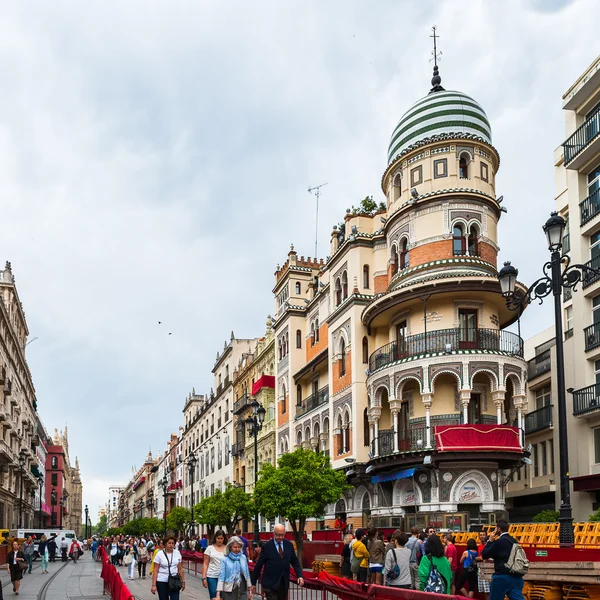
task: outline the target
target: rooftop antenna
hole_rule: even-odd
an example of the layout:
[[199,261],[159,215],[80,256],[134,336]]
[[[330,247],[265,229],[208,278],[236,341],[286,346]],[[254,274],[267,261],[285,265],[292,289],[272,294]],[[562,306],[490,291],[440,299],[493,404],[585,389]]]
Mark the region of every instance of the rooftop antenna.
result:
[[432,85],[431,93],[433,92],[444,91],[444,89],[441,85],[441,77],[439,74],[438,64],[438,60],[441,60],[442,52],[437,53],[437,40],[440,36],[437,35],[437,26],[434,25],[432,28],[433,35],[429,36],[433,39],[433,46],[432,57],[429,61],[434,60],[433,76],[431,81]]
[[318,256],[318,214],[319,206],[320,188],[321,188],[329,184],[327,182],[311,188],[308,188],[308,192],[316,196],[316,219],[315,242],[315,253],[314,255],[316,260]]

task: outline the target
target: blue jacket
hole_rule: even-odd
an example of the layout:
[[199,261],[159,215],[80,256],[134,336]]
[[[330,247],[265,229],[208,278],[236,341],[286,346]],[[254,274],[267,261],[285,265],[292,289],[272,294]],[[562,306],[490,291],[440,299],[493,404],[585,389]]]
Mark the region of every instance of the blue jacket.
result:
[[[217,588],[218,591],[232,592],[235,575],[234,561],[227,556],[226,556],[221,560],[220,567],[220,571],[218,579]],[[245,555],[241,553],[240,562],[240,567],[241,577],[245,578],[247,586],[250,587],[251,583],[247,559]]]
[[290,577],[290,566],[293,567],[297,577],[303,577],[302,569],[292,544],[289,540],[283,540],[283,559],[279,554],[273,538],[264,544],[259,558],[254,568],[252,575],[252,583],[255,585],[262,573],[261,581],[263,589],[278,590],[283,579],[286,591],[289,587]]

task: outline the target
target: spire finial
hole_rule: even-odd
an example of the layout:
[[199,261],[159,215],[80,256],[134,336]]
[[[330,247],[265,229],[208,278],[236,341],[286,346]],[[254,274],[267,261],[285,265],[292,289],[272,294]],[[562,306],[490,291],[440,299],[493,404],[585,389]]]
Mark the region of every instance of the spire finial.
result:
[[439,37],[436,32],[437,32],[437,26],[434,25],[432,28],[433,35],[429,37],[433,38],[433,49],[432,54],[433,58],[429,60],[434,60],[433,75],[431,81],[432,87],[429,93],[444,91],[444,89],[441,85],[441,77],[439,74],[439,69],[437,63],[439,58],[441,61],[442,52],[437,53],[437,40]]

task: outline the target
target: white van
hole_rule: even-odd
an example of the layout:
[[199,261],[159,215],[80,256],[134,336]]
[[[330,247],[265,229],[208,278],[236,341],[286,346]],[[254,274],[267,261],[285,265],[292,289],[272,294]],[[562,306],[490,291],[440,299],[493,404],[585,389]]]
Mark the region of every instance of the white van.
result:
[[68,551],[69,553],[72,542],[77,538],[73,530],[66,530],[52,529],[48,530],[42,529],[19,529],[10,531],[10,538],[17,538],[22,541],[28,537],[33,537],[35,550],[37,552],[38,548],[38,544],[44,534],[49,542],[52,537],[56,537],[57,551],[56,555],[60,558],[61,552],[60,546],[62,538],[64,537],[68,543]]

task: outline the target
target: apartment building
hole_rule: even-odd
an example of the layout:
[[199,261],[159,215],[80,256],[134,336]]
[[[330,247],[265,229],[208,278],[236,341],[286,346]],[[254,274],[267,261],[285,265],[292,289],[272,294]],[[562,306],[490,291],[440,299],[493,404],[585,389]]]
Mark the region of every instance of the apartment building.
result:
[[[568,418],[570,473],[573,489],[571,500],[575,520],[585,520],[591,512],[600,506],[600,272],[587,272],[579,290],[563,294],[563,328],[565,332],[565,369],[567,389],[571,392],[572,400],[568,407]],[[555,152],[556,210],[569,222],[563,245],[563,251],[568,252],[572,263],[583,264],[592,269],[600,269],[600,56],[573,84],[562,98],[565,117],[565,139]]]

